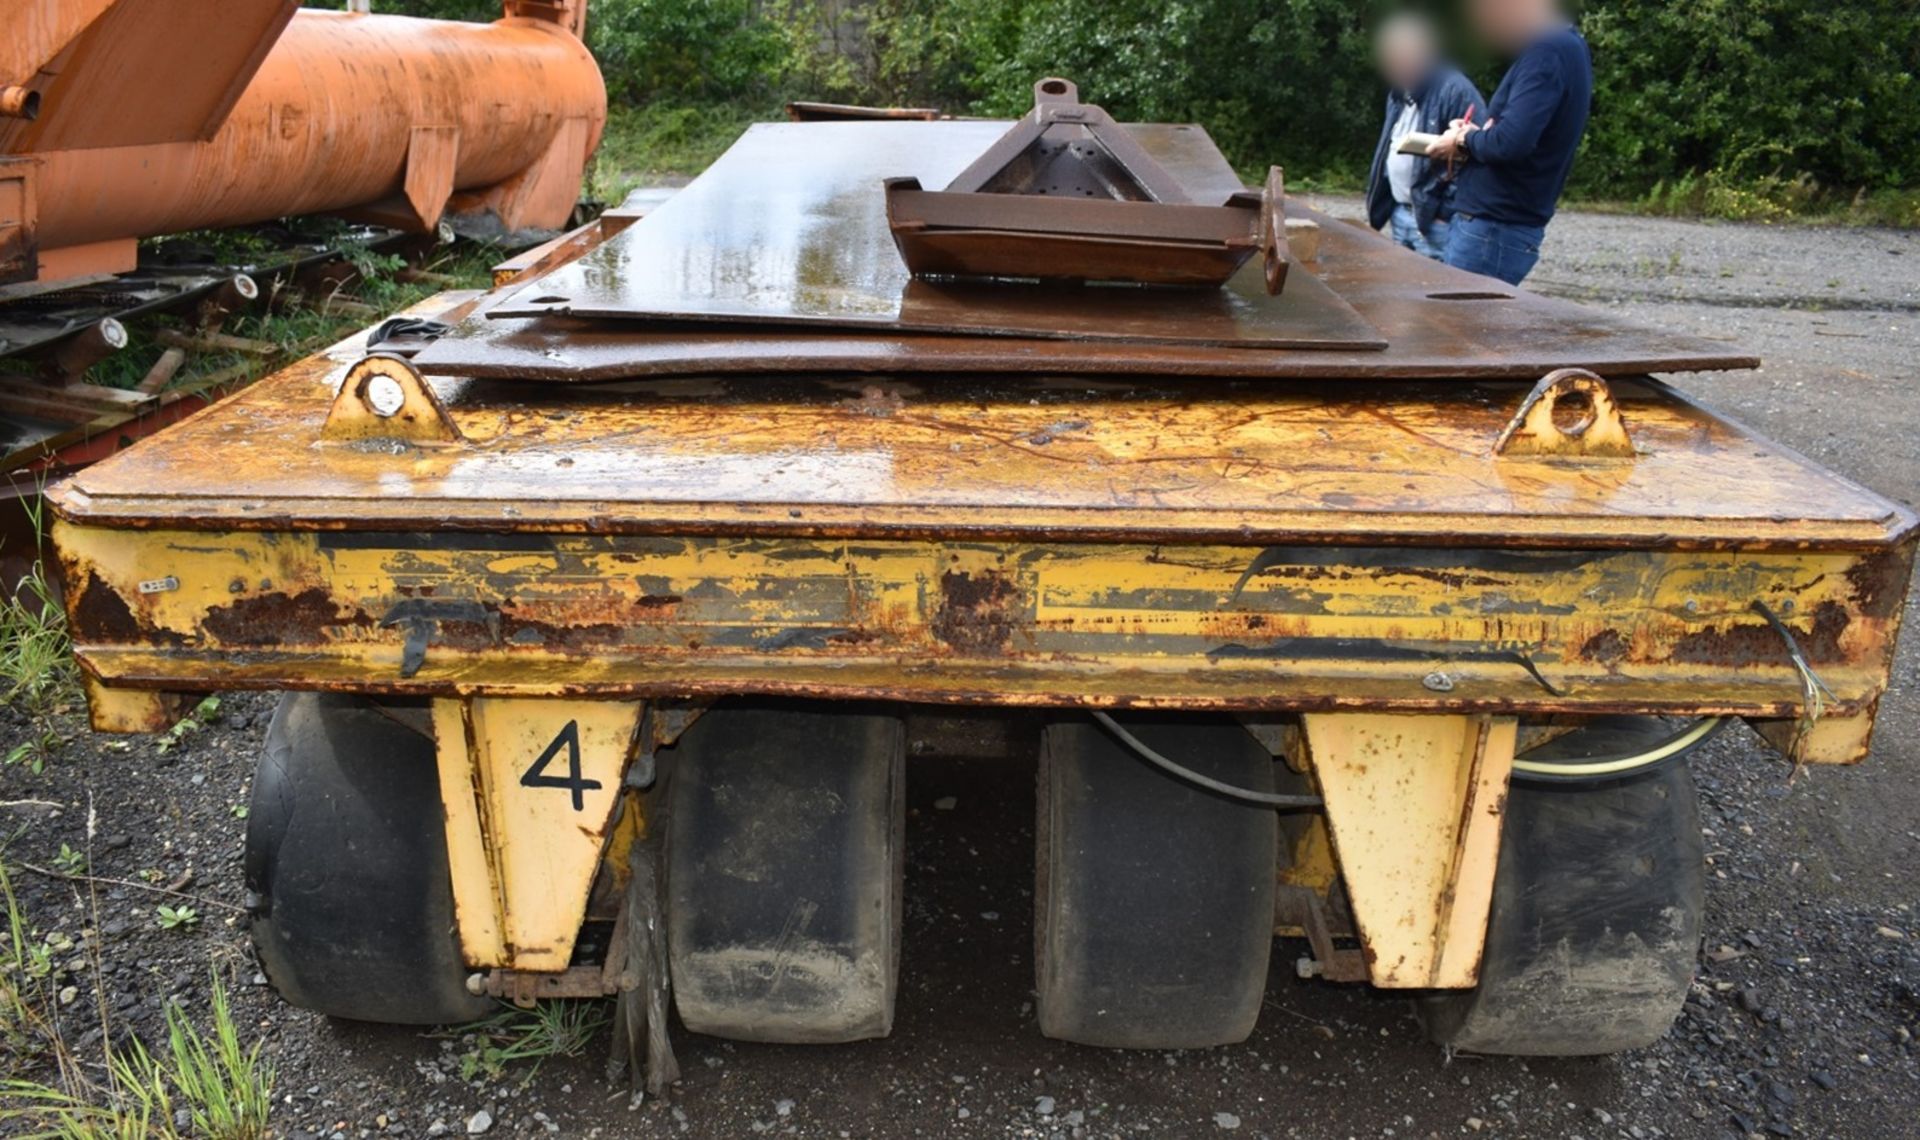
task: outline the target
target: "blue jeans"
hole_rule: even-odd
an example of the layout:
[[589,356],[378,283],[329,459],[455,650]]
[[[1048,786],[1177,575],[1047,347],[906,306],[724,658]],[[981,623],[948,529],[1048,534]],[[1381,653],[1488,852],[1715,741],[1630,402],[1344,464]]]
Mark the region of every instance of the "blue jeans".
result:
[[1517,287],[1532,270],[1539,258],[1546,228],[1502,223],[1481,217],[1460,214],[1453,218],[1444,260],[1450,266],[1501,280]]
[[1450,222],[1436,219],[1424,233],[1419,229],[1414,211],[1408,205],[1396,204],[1390,222],[1391,237],[1395,243],[1437,261],[1444,261],[1449,242]]

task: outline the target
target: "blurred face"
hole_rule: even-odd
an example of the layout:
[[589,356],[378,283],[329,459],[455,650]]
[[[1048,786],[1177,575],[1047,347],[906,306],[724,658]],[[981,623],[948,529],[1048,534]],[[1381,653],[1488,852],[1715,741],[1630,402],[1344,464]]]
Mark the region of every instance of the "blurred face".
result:
[[1552,0],[1469,0],[1469,14],[1475,28],[1488,43],[1498,50],[1514,52],[1525,48],[1546,23],[1555,18],[1556,10]]
[[1418,21],[1401,20],[1390,22],[1382,28],[1376,43],[1376,57],[1381,74],[1392,87],[1402,91],[1412,90],[1425,80],[1435,58],[1435,48],[1430,30]]

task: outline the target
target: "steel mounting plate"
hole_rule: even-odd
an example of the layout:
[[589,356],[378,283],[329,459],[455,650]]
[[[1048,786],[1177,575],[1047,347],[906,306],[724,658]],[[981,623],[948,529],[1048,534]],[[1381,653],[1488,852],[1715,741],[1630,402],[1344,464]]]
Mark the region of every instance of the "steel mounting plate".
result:
[[1270,228],[1284,194],[1277,167],[1265,196],[1237,190],[1220,203],[1200,199],[1100,107],[1080,103],[1075,85],[1059,77],[1035,83],[1035,107],[945,188],[930,191],[910,177],[886,182],[887,217],[901,256],[916,277],[1007,278],[1070,282],[1117,282],[1176,287],[1220,287],[1256,252],[1267,253],[1267,292],[1281,294],[1286,276],[1284,233]]

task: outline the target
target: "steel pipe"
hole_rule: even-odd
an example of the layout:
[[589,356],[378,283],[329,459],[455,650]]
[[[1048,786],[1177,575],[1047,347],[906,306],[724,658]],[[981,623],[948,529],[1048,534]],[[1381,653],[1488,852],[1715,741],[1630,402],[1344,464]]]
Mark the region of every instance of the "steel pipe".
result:
[[[565,28],[543,20],[513,17],[487,25],[302,9],[294,16],[220,127],[208,141],[53,151],[37,154],[38,243],[42,250],[252,222],[281,216],[347,210],[403,194],[417,127],[455,130],[449,192],[486,190],[537,166],[573,120],[580,153],[563,155],[577,179],[604,126],[607,102],[598,68],[584,45]],[[550,209],[526,224],[557,228],[566,222],[565,213]]]

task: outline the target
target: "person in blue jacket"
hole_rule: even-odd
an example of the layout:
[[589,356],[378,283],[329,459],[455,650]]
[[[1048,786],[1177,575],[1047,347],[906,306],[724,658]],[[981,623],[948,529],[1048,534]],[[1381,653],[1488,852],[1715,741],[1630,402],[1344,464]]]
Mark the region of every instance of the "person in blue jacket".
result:
[[1389,225],[1394,242],[1439,261],[1443,259],[1453,212],[1454,182],[1447,163],[1397,151],[1408,133],[1442,134],[1451,122],[1461,119],[1484,100],[1472,82],[1441,58],[1436,28],[1429,19],[1409,11],[1383,21],[1376,37],[1376,57],[1382,74],[1389,84],[1385,118],[1366,187],[1369,224],[1376,230]]
[[1546,229],[1564,189],[1590,115],[1593,93],[1593,72],[1588,44],[1552,0],[1469,0],[1473,22],[1494,48],[1517,56],[1481,117],[1454,122],[1429,154],[1458,164],[1453,219],[1445,260],[1450,265],[1519,285],[1537,264]]

